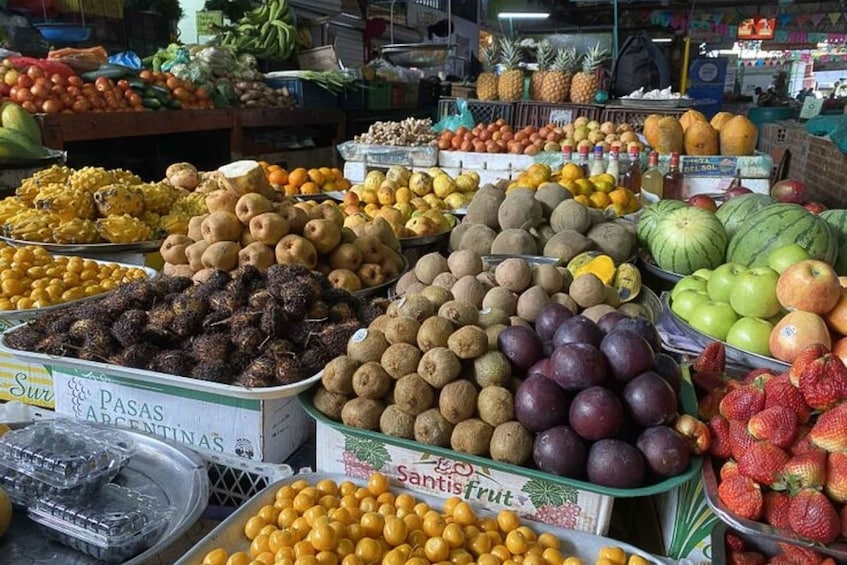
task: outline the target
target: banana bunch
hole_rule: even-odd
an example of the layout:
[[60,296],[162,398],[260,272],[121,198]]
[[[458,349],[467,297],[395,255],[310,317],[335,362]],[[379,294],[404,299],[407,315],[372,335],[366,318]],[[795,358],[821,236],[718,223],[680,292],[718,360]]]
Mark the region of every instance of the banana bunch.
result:
[[221,45],[234,47],[241,52],[252,54],[258,58],[266,59],[270,58],[283,60],[290,57],[298,44],[299,37],[297,28],[291,24],[292,16],[287,0],[268,0],[259,7],[245,14],[237,23],[234,28],[224,32],[221,38]]

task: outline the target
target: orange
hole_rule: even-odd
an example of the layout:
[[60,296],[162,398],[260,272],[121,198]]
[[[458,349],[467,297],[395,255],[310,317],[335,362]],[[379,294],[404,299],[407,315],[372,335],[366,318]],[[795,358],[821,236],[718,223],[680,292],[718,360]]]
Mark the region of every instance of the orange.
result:
[[327,180],[322,172],[318,169],[313,169],[308,170],[307,174],[309,179],[313,182],[318,185],[322,185]]
[[279,168],[274,170],[269,171],[268,176],[268,181],[273,184],[280,185],[286,185],[289,181],[289,174],[283,169]]
[[290,172],[288,182],[294,186],[298,187],[302,185],[309,180],[308,174],[305,168],[296,168]]
[[589,200],[593,203],[594,207],[602,209],[609,205],[611,202],[609,195],[604,192],[594,192],[589,196]]
[[318,169],[323,176],[324,176],[325,180],[335,180],[334,174],[333,174],[332,170],[328,167],[324,166],[319,168]]
[[337,168],[332,168],[331,170],[333,177],[337,180],[339,180],[343,178],[343,174],[341,170]]
[[321,190],[320,186],[314,182],[309,181],[300,185],[300,194],[320,194]]
[[291,196],[298,195],[299,193],[299,189],[298,187],[291,184],[287,184],[283,186],[284,194],[287,196]]
[[629,195],[628,191],[624,188],[619,188],[614,190],[609,193],[609,197],[612,203],[617,204],[626,205],[629,200]]

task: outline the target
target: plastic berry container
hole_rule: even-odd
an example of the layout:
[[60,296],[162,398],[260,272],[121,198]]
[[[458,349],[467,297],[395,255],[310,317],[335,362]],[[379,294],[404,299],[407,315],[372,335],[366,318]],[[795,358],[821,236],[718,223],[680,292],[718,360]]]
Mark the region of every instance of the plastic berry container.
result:
[[11,471],[27,477],[42,485],[33,486],[35,495],[76,497],[87,496],[111,480],[133,455],[135,446],[126,435],[117,430],[97,428],[84,423],[64,420],[47,420],[38,422],[24,428],[8,432],[0,438],[0,474],[4,477]]
[[114,484],[107,484],[84,502],[76,503],[46,499],[35,501],[28,511],[29,518],[37,523],[48,536],[78,551],[107,562],[123,562],[154,545],[166,528],[173,510],[155,499],[131,489]]

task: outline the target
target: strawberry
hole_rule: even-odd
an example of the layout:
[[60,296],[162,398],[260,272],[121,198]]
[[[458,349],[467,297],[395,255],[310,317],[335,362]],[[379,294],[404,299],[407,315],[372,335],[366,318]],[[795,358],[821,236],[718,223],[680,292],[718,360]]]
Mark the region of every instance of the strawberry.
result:
[[842,506],[840,513],[840,517],[842,525],[842,529],[841,534],[842,537],[847,537],[847,505]]
[[752,385],[746,385],[734,389],[728,392],[720,402],[719,409],[721,415],[730,420],[742,420],[746,422],[750,417],[759,412],[764,408],[765,395],[762,389]]
[[817,410],[827,410],[833,407],[847,397],[847,368],[837,356],[828,353],[804,365],[799,377],[799,388],[808,406]]
[[729,421],[719,415],[714,415],[708,422],[709,429],[712,437],[712,442],[709,451],[713,456],[723,459],[727,459],[732,456],[730,445],[729,430]]
[[726,361],[725,346],[720,342],[710,342],[692,363],[692,368],[695,372],[722,373],[726,370]]
[[805,348],[801,351],[792,363],[788,373],[789,379],[793,385],[799,387],[800,375],[807,364],[814,360],[819,358],[828,353],[828,349],[820,343],[816,343]]
[[760,553],[752,551],[746,552],[733,552],[728,557],[728,565],[765,565],[767,562],[767,557]]
[[740,472],[738,470],[738,464],[733,460],[728,460],[724,462],[719,471],[720,480],[724,480],[732,476],[740,475]]
[[781,542],[777,544],[782,554],[779,556],[787,559],[786,563],[791,563],[795,565],[819,565],[823,557],[814,550],[808,547],[803,547],[787,543]]
[[789,509],[789,522],[792,530],[797,534],[805,538],[825,544],[830,544],[837,538],[841,531],[841,522],[837,513],[829,499],[822,492],[812,489],[803,489],[791,498]]
[[816,446],[831,452],[836,451],[843,451],[847,450],[847,403],[837,406],[819,415],[817,421],[812,428],[808,435],[810,441]]
[[790,449],[791,453],[797,455],[812,450],[817,450],[818,448],[814,445],[809,437],[809,433],[812,428],[812,424],[808,423],[798,427],[798,429],[795,440]]
[[746,374],[743,380],[744,384],[756,384],[763,385],[775,376],[773,371],[771,369],[763,368],[758,368]]
[[804,453],[792,456],[790,460],[784,465],[779,482],[781,487],[788,489],[800,487],[805,488],[821,488],[827,480],[827,455],[825,451],[818,449],[813,449]]
[[718,487],[718,495],[721,502],[732,512],[741,517],[757,521],[762,515],[763,505],[762,493],[759,485],[752,479],[739,475],[729,477],[721,482]]
[[725,388],[726,384],[726,378],[723,373],[705,372],[691,372],[691,379],[696,388],[704,393],[708,393],[715,390],[721,390]]
[[781,529],[790,530],[790,525],[788,519],[788,512],[791,500],[788,494],[784,492],[770,491],[763,495],[763,517],[766,523],[776,528]]
[[698,402],[698,415],[701,419],[706,420],[719,413],[719,409],[720,403],[726,394],[726,390],[722,389],[714,389],[705,394]]
[[751,436],[747,430],[747,426],[745,422],[738,420],[729,420],[729,444],[732,455],[737,461],[747,451],[756,439]]
[[828,454],[824,491],[834,502],[843,503],[847,502],[847,453],[843,452],[832,452]]
[[779,447],[768,441],[755,441],[738,459],[739,472],[744,476],[751,478],[761,484],[769,486],[775,483],[779,477],[783,467],[791,457]]
[[776,405],[766,409],[752,416],[747,424],[747,430],[755,439],[767,440],[782,448],[790,448],[795,438],[797,430],[797,415],[788,407]]
[[743,552],[746,547],[746,543],[744,539],[737,535],[729,531],[725,535],[725,541],[727,549],[731,552]]
[[811,413],[800,390],[792,384],[787,374],[782,374],[772,378],[764,385],[765,397],[765,409],[778,405],[787,407],[793,410],[797,417],[797,422],[801,424],[805,423],[809,420]]

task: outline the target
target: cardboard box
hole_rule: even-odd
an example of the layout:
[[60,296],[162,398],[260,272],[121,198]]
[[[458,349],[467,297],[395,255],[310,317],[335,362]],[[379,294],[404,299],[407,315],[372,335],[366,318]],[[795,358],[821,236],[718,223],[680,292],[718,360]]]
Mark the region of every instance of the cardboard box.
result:
[[608,531],[614,498],[555,483],[505,472],[397,446],[344,433],[318,421],[316,432],[316,467],[319,472],[341,473],[347,476],[365,479],[373,472],[379,471],[398,482],[402,488],[443,498],[457,496],[493,511],[509,508],[524,517],[555,526],[602,535]]
[[704,496],[702,478],[698,476],[666,493],[656,495],[653,499],[660,525],[665,549],[665,555],[673,559],[689,559],[693,565],[708,565],[712,562],[711,531],[718,522],[717,516],[709,509]]
[[[757,193],[769,194],[770,184],[770,178],[773,168],[773,160],[770,155],[758,154],[747,157],[705,156],[692,156],[682,155],[680,161],[680,169],[684,176],[683,196],[687,198],[692,195],[707,193],[722,193],[730,187],[735,178],[736,172],[740,170],[742,185]],[[669,155],[661,155],[659,162],[659,167],[663,172],[667,172],[669,165]]]
[[312,423],[295,396],[269,400],[244,399],[194,390],[190,385],[182,386],[153,383],[141,378],[137,379],[78,369],[54,367],[55,412],[81,419],[137,429],[202,450],[230,454],[258,461],[279,463],[283,461],[310,437]]

